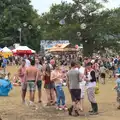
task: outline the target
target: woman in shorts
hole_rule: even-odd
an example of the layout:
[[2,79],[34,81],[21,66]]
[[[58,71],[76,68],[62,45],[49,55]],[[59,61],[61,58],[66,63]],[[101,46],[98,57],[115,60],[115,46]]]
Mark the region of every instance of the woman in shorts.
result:
[[43,74],[43,79],[45,83],[44,82],[44,87],[46,91],[47,97],[47,105],[49,106],[50,105],[54,105],[55,103],[55,94],[54,87],[55,89],[54,82],[50,80],[51,72],[51,70],[49,65],[46,65],[46,68],[44,73]]

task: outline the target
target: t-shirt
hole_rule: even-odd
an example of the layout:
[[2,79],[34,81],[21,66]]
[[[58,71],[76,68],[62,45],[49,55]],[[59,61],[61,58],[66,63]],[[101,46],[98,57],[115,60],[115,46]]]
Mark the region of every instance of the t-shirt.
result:
[[24,66],[29,67],[30,67],[31,63],[30,60],[26,59],[25,62],[26,60],[26,65]]
[[83,74],[85,73],[85,68],[81,66],[79,70],[80,73]]
[[80,89],[79,84],[80,80],[81,82],[80,78],[80,74],[78,70],[72,69],[67,73],[67,76],[69,80],[70,89]]
[[6,67],[7,63],[7,59],[3,59],[3,62],[2,67]]
[[100,67],[100,73],[105,73],[106,69],[104,66],[102,67]]
[[96,80],[95,73],[92,69],[91,71],[87,73],[87,77],[89,81],[88,81],[86,85],[87,89],[92,87],[96,87]]
[[116,81],[117,87],[117,91],[120,92],[120,79],[119,77]]

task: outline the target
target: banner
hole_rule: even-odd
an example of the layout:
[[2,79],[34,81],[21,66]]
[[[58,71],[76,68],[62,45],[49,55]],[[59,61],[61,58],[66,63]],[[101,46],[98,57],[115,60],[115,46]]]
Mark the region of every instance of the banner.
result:
[[44,49],[45,50],[49,49],[58,44],[68,44],[69,42],[69,40],[41,40],[40,44],[42,51]]

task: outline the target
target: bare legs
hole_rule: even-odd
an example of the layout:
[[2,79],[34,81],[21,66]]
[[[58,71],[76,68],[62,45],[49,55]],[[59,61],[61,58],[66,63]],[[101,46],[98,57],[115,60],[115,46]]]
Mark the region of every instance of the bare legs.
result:
[[42,92],[40,88],[38,91],[38,102],[41,103]]
[[27,90],[22,90],[21,92],[22,102],[25,103],[26,91]]
[[53,102],[55,102],[55,94],[54,96],[55,92],[54,94],[54,89],[46,89],[47,99],[49,106],[51,104],[51,100]]

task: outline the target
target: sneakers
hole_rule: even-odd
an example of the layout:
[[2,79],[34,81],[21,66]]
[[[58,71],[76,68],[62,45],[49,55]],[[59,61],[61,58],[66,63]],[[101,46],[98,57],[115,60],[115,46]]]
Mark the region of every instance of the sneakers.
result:
[[62,110],[68,110],[67,106],[65,105],[61,107],[64,109]]
[[71,106],[68,110],[68,114],[71,116],[72,116],[73,106]]
[[29,100],[29,105],[32,106],[36,105],[33,103],[35,102],[30,101]]
[[60,111],[64,109],[60,106],[58,106],[57,105],[56,110],[60,110]]
[[61,111],[62,110],[68,110],[68,109],[65,105],[63,106],[57,106],[56,109]]
[[90,115],[98,115],[98,112],[91,112]]

